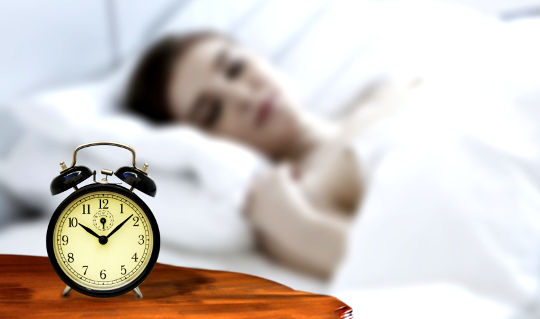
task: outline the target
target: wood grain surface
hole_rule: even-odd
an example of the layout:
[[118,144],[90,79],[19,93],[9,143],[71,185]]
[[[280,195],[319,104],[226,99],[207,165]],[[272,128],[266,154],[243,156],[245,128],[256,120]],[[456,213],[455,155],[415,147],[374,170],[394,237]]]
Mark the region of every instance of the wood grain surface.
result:
[[65,286],[56,274],[46,257],[10,255],[0,255],[0,319],[19,318],[204,318],[352,318],[352,310],[341,301],[333,297],[297,291],[269,280],[253,276],[237,273],[186,268],[157,264],[152,273],[140,287],[145,298],[138,300],[132,292],[112,299],[93,298],[71,291],[67,297],[62,297],[61,292]]

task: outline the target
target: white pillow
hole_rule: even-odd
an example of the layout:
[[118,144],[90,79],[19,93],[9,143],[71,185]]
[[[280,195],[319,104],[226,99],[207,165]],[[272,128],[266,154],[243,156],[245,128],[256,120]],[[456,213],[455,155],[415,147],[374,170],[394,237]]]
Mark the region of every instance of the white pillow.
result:
[[[95,141],[113,141],[130,145],[136,149],[138,167],[147,161],[150,165],[149,173],[157,183],[158,190],[155,200],[143,195],[144,199],[150,201],[158,220],[162,226],[164,240],[192,249],[217,251],[246,249],[252,245],[250,229],[241,214],[244,197],[254,174],[265,165],[264,159],[247,149],[235,144],[207,137],[196,131],[184,126],[154,127],[134,116],[111,112],[110,107],[114,92],[113,81],[109,78],[105,80],[48,92],[10,107],[19,126],[24,129],[24,134],[17,139],[8,154],[0,160],[0,183],[28,202],[51,212],[65,194],[50,198],[49,183],[59,171],[58,162],[65,161],[69,166],[73,150],[78,145]],[[108,149],[82,150],[77,162],[99,172],[101,168],[115,169],[131,163],[129,153],[122,150]]]

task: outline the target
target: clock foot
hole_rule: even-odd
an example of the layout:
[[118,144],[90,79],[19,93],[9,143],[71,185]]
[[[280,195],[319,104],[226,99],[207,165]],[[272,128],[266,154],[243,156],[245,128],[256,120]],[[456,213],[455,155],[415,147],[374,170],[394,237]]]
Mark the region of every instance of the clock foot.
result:
[[66,285],[66,286],[63,291],[62,294],[63,297],[67,296],[72,289],[72,288]]
[[142,299],[143,297],[143,296],[139,288],[140,287],[137,287],[133,289],[134,292],[139,299]]

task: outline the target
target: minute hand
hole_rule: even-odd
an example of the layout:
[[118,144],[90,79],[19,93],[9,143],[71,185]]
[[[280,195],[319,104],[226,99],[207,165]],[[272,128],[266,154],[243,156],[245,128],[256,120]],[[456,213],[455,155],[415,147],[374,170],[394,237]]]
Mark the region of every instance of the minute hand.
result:
[[107,234],[107,238],[111,237],[111,236],[121,228],[133,215],[133,214],[131,215],[125,220],[112,230],[111,233],[110,232],[108,236]]

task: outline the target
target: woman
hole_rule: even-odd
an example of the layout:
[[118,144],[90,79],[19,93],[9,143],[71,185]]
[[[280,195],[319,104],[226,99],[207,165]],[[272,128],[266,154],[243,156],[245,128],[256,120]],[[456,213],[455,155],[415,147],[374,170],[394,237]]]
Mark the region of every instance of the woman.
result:
[[222,35],[210,32],[201,32],[180,36],[174,36],[163,39],[147,52],[133,75],[126,99],[126,106],[156,122],[180,122],[195,125],[210,134],[235,140],[261,152],[277,164],[273,170],[254,182],[246,207],[246,215],[259,232],[262,246],[269,254],[286,263],[322,276],[330,276],[344,253],[349,221],[359,205],[362,185],[359,170],[346,142],[357,133],[346,124],[317,121],[301,111],[280,76],[261,58]]
[[375,86],[359,99],[353,112],[335,122],[317,120],[302,112],[281,78],[264,60],[222,35],[208,32],[165,38],[147,52],[133,75],[126,101],[129,108],[158,123],[175,122],[191,124],[212,135],[231,139],[249,146],[265,155],[277,165],[265,175],[253,182],[246,206],[246,216],[258,232],[262,248],[270,255],[287,264],[324,277],[332,276],[345,255],[344,261],[333,281],[339,285],[390,284],[431,280],[461,281],[480,289],[488,287],[501,296],[518,300],[530,295],[532,286],[525,279],[535,275],[526,262],[537,257],[532,243],[540,242],[539,233],[530,217],[540,206],[535,194],[539,194],[535,181],[527,171],[525,155],[506,141],[525,141],[510,121],[494,92],[479,95],[482,99],[474,100],[470,91],[466,101],[457,94],[457,82],[452,83],[451,95],[428,82],[409,81]]

